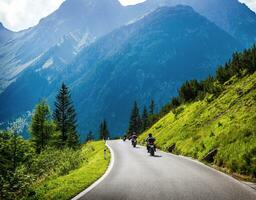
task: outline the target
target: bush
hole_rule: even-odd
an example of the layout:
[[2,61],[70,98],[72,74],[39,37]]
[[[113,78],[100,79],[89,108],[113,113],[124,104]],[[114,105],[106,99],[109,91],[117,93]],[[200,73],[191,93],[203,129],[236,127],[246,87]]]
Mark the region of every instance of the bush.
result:
[[31,161],[32,162],[27,164],[28,173],[32,174],[36,176],[41,179],[47,177],[55,175],[57,176],[62,175],[68,174],[71,170],[78,168],[84,160],[83,161],[83,156],[81,156],[81,150],[75,150],[67,148],[63,149],[59,150],[61,149],[48,148],[40,154],[32,159]]
[[18,169],[14,172],[14,173],[10,171],[7,172],[5,176],[0,175],[0,199],[10,200],[14,200],[19,199],[23,196],[28,195],[31,190],[32,192],[31,185],[32,181],[33,181],[32,177],[26,174],[24,168],[22,167]]

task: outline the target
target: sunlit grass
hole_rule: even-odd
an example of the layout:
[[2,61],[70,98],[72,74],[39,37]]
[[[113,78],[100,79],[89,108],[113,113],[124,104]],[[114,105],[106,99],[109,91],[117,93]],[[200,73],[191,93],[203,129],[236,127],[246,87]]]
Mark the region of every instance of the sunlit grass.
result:
[[225,90],[218,98],[214,99],[208,96],[203,100],[181,106],[173,112],[169,113],[139,138],[141,143],[150,131],[157,139],[156,145],[163,150],[167,150],[171,145],[175,144],[176,148],[174,153],[185,155],[201,160],[213,149],[218,149],[218,152],[214,159],[214,164],[226,168],[230,171],[254,177],[256,176],[256,74],[245,77],[241,80],[233,78],[225,86]]
[[35,199],[59,200],[70,199],[82,191],[89,186],[99,178],[103,175],[107,168],[110,160],[110,154],[107,149],[107,160],[104,159],[104,152],[105,144],[101,141],[99,142],[92,142],[88,143],[83,147],[82,154],[86,159],[85,160],[81,167],[75,170],[71,171],[68,175],[62,176],[49,180],[40,183],[39,185],[35,186],[36,195],[32,198]]

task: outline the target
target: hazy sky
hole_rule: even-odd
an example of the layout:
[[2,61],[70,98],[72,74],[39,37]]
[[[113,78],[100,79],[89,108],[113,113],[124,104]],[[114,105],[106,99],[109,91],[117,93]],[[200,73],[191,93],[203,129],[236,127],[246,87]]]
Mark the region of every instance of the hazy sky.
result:
[[[61,4],[64,0],[0,0],[0,20],[4,25],[6,27],[11,30],[16,31],[22,30],[37,24],[41,18],[45,17],[57,9]],[[242,2],[246,3],[252,10],[256,11],[256,0],[239,0]],[[118,0],[124,5],[135,4],[146,0]]]

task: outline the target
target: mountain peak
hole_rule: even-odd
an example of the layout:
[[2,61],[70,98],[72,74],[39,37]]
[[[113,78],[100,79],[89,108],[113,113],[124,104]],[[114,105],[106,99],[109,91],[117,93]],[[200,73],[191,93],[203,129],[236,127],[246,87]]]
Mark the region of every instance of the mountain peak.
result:
[[178,5],[176,6],[163,6],[156,9],[156,11],[153,11],[154,14],[158,12],[162,13],[171,12],[169,13],[173,12],[177,13],[182,12],[195,12],[193,8],[191,6],[185,5]]
[[11,39],[13,36],[13,32],[4,27],[4,26],[0,21],[0,44],[4,43]]
[[0,21],[0,31],[3,30],[11,32],[11,31],[4,27],[4,26]]

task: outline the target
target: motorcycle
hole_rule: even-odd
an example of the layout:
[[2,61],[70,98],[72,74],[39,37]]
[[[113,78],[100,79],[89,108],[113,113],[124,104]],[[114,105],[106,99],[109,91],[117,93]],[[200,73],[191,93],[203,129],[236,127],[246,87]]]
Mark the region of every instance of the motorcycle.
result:
[[134,138],[132,141],[132,145],[135,149],[136,148],[137,142],[136,138],[135,140]]
[[148,151],[152,157],[153,156],[155,155],[155,148],[154,144],[149,144],[148,147]]

